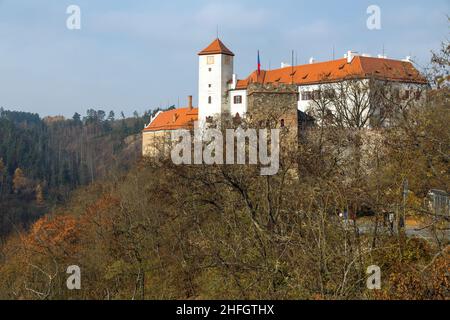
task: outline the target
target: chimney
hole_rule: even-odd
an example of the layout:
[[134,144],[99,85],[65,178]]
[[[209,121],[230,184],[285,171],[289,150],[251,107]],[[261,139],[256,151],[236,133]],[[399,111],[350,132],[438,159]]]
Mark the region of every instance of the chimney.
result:
[[407,62],[412,62],[411,57],[412,56],[408,56],[402,61]]
[[189,95],[188,98],[188,104],[189,110],[192,110],[193,109],[192,102],[192,95]]
[[309,64],[314,64],[315,62],[314,56],[313,58],[312,56],[309,60]]
[[237,84],[237,76],[238,75],[234,74],[232,76],[232,89],[235,89]]
[[354,57],[356,52],[354,52],[350,50],[349,50],[345,56],[347,59],[347,63],[349,63],[349,65],[352,61]]

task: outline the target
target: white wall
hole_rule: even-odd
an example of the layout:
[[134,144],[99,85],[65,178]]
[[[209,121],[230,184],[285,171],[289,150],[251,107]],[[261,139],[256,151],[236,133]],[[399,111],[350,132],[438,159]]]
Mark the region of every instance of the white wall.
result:
[[307,91],[311,91],[318,90],[320,86],[318,85],[309,85],[307,86],[299,86],[298,89],[299,93],[298,110],[299,110],[303,112],[307,112],[305,111],[309,108],[311,101],[309,100],[302,100],[302,92]]
[[[332,83],[330,84],[317,84],[313,85],[299,86],[299,93],[298,110],[305,112],[313,106],[315,105],[313,100],[302,100],[302,93],[306,91],[313,92],[313,91],[322,89],[323,90],[335,88],[337,94],[340,90],[341,83]],[[412,91],[412,95],[414,91],[422,91],[427,86],[419,84],[404,83],[398,82],[391,82],[390,87],[394,90],[399,90],[400,96],[401,98],[406,90]],[[359,82],[362,88],[367,88],[369,84],[368,83],[369,79],[364,79]],[[367,102],[369,101],[369,90],[364,95]],[[332,112],[335,111],[335,107],[332,105],[327,106]],[[365,114],[363,113],[362,117],[367,117],[367,112],[370,110],[365,110]],[[399,103],[404,103],[408,103],[408,100],[400,100]],[[346,105],[351,106],[352,103],[349,99]],[[421,99],[426,98],[423,91]]]
[[[229,92],[230,108],[230,113],[233,118],[238,112],[241,117],[243,117],[247,111],[247,91],[245,90],[233,90]],[[234,101],[234,97],[239,95],[242,96],[242,103],[240,104],[235,104]]]

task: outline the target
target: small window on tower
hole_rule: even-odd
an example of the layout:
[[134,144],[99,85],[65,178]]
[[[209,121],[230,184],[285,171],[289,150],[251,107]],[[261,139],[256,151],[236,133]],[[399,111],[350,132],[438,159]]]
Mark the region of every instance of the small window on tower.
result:
[[207,64],[209,65],[214,64],[214,56],[208,56],[207,59]]
[[210,95],[208,98],[208,104],[211,104],[212,102],[212,98]]
[[225,64],[228,65],[231,63],[231,57],[227,55],[225,57]]
[[208,84],[208,87],[211,88],[213,86],[210,84]]
[[212,68],[209,68],[208,71],[211,72],[212,70]]

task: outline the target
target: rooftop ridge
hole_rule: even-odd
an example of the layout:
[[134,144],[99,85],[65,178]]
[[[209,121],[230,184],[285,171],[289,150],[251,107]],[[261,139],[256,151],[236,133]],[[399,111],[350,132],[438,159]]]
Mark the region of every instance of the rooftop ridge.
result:
[[222,41],[218,38],[216,38],[213,42],[209,44],[206,48],[199,52],[198,55],[218,54],[224,54],[232,56],[234,56],[234,53],[225,46]]

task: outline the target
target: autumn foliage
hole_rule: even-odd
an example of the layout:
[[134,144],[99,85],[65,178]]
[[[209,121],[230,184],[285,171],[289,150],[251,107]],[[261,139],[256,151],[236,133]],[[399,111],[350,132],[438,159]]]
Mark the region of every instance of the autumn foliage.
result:
[[[1,246],[0,265],[0,298],[9,299],[391,299],[450,299],[448,217],[432,211],[427,202],[427,191],[432,188],[448,190],[450,184],[448,151],[450,147],[448,89],[436,93],[423,107],[410,109],[389,128],[368,133],[363,130],[323,127],[307,134],[295,153],[281,155],[279,173],[274,176],[261,176],[258,166],[221,165],[176,166],[170,161],[143,160],[126,174],[114,176],[106,181],[94,183],[73,193],[70,200],[33,224],[28,231],[18,231]],[[395,227],[386,222],[387,212],[420,220],[424,223],[411,236],[399,221]],[[69,291],[66,286],[67,266],[78,265],[82,273],[81,290]],[[367,286],[367,266],[378,265],[381,271],[381,290],[370,290]],[[406,178],[410,182],[408,195],[402,198],[402,185]],[[17,172],[17,191],[21,188],[22,173]]]

